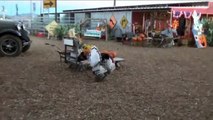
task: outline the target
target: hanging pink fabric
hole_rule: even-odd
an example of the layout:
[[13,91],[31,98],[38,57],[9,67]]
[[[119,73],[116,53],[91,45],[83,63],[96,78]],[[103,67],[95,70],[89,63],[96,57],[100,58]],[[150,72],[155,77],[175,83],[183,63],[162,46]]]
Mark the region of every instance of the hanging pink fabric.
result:
[[184,16],[187,20],[188,19],[192,16],[192,12],[190,12],[184,11]]
[[182,11],[173,11],[173,17],[176,18],[180,18],[183,13]]
[[185,6],[181,7],[172,7],[173,14],[174,16],[175,11],[184,11],[193,13],[194,9],[195,10],[199,13],[204,14],[213,15],[213,2],[208,2],[208,6],[195,6],[183,7]]

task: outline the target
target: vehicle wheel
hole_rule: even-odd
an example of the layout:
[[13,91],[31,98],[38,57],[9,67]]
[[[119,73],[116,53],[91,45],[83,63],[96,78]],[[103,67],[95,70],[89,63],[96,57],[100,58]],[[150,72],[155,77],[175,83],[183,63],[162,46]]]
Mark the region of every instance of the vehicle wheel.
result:
[[30,45],[27,45],[22,48],[22,52],[26,52],[30,47],[32,45],[28,44]]
[[115,62],[115,67],[117,70],[120,69],[121,65],[119,62]]
[[0,38],[0,54],[6,56],[18,56],[22,51],[22,45],[21,41],[18,37],[11,35],[6,35]]
[[106,78],[107,74],[100,74],[95,76],[95,80],[96,82],[100,82],[104,80]]
[[0,52],[0,57],[4,57],[3,56]]

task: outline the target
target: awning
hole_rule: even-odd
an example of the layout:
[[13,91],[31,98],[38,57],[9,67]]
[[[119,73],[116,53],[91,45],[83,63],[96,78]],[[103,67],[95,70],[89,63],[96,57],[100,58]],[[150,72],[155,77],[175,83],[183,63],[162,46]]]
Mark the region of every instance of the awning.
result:
[[199,8],[195,7],[174,7],[173,6],[172,11],[178,12],[182,11],[180,12],[193,12],[195,9],[197,13],[206,14],[208,7]]
[[209,2],[209,5],[207,6],[209,6],[207,10],[207,14],[213,15],[213,2]]
[[200,7],[172,7],[172,11],[175,12],[173,11],[178,12],[193,12],[194,10],[198,13],[205,14],[212,14],[213,16],[213,2],[209,2],[208,6],[204,7],[206,6]]

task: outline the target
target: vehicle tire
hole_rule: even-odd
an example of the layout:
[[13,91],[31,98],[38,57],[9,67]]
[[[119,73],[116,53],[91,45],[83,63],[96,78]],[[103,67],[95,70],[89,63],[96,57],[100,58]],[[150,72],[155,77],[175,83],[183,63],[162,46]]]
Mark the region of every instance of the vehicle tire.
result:
[[16,56],[20,55],[20,54],[22,51],[22,44],[21,40],[17,37],[12,35],[4,35],[6,36],[2,36],[0,39],[0,54],[4,56]]
[[0,52],[0,57],[4,57],[3,56]]
[[32,45],[28,44],[30,45],[27,45],[22,48],[22,52],[26,52],[30,47]]
[[96,82],[100,82],[104,80],[106,78],[107,74],[98,74],[100,75],[95,75],[95,80]]

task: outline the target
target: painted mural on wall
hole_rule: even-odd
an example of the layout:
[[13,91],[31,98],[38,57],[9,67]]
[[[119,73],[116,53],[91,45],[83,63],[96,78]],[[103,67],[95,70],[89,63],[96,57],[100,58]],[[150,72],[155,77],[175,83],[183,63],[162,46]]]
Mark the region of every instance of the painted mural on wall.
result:
[[195,41],[197,48],[206,48],[207,44],[206,38],[204,34],[203,33],[203,25],[200,20],[201,14],[202,13],[197,13],[195,10],[192,15],[194,22],[193,24],[192,31]]
[[174,19],[172,23],[172,28],[177,29],[179,26],[179,21],[176,19]]
[[173,11],[173,16],[172,14],[173,18],[172,23],[172,27],[177,30],[179,36],[184,36],[186,38],[190,38],[191,34],[191,20],[192,12],[184,11]]
[[178,35],[181,36],[185,36],[187,26],[190,26],[185,23],[187,22],[186,19],[184,15],[184,12],[182,11],[173,11],[173,16],[172,27],[177,30]]
[[[120,29],[118,30],[122,32],[121,33],[131,32],[132,30],[132,22],[131,24],[132,16],[132,12],[130,11],[121,11],[117,12],[97,12],[91,13],[91,18],[107,19],[107,22],[109,25],[110,19],[113,15],[116,20],[117,22],[118,23],[114,26],[113,31],[116,29]],[[125,28],[124,29],[120,23],[121,19],[122,21],[123,16],[125,16],[128,22]],[[114,36],[114,31],[113,34]]]
[[[194,37],[197,48],[206,48],[207,44],[206,37],[203,32],[203,25],[200,20],[201,16],[201,13],[197,13],[196,11],[191,12],[185,11],[173,11],[173,20],[172,24],[174,28],[180,28],[180,27],[182,23],[180,23],[180,22],[181,17],[183,20],[184,18],[185,24],[181,26],[184,27],[179,30],[182,30],[184,28],[183,35],[186,36],[190,36],[191,31],[192,31],[193,37]],[[193,19],[193,23],[191,19],[191,17]],[[192,24],[192,28],[191,30],[191,26]],[[180,36],[182,36],[181,34]]]

